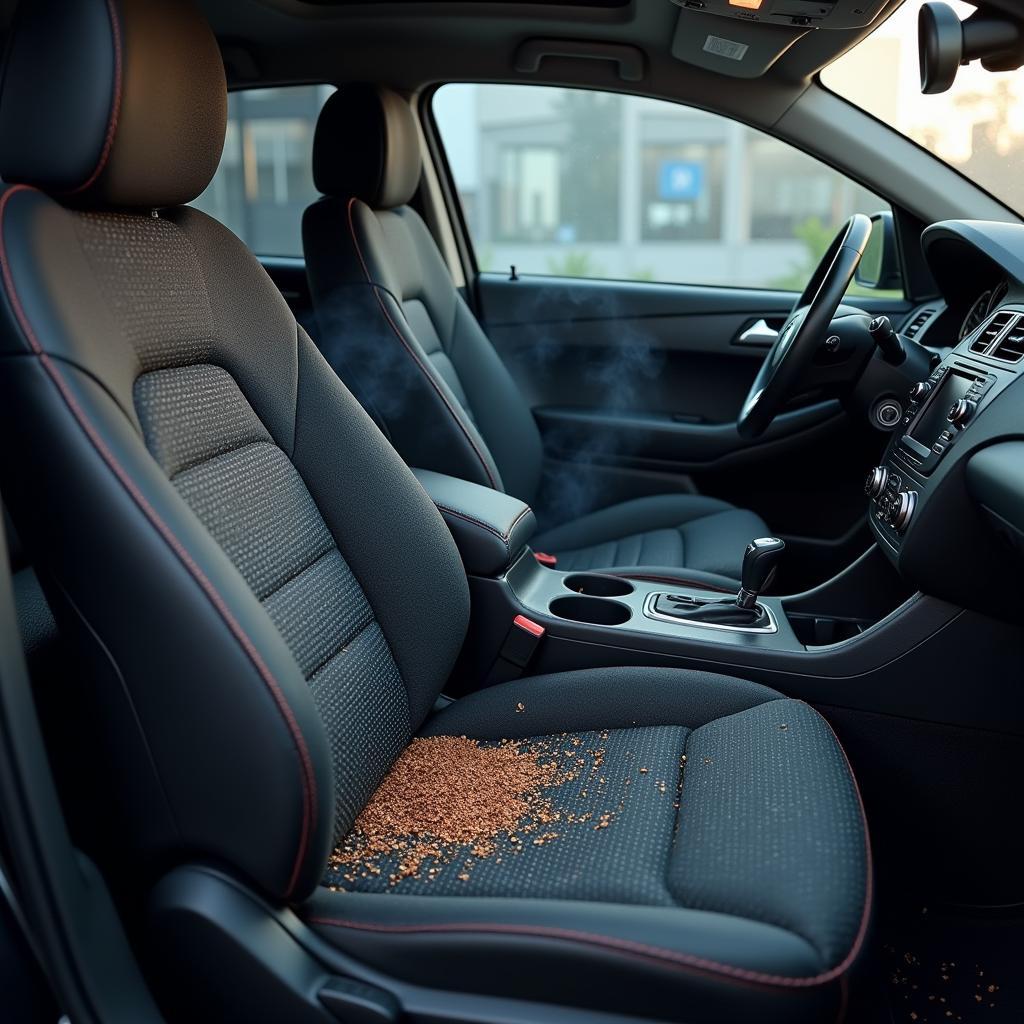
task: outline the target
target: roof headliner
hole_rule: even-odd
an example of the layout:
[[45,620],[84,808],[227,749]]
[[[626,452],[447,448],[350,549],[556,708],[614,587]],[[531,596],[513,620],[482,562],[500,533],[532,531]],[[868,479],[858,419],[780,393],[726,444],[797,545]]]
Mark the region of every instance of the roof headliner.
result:
[[[615,89],[674,99],[736,116],[752,124],[771,125],[802,93],[814,73],[867,32],[813,30],[793,44],[764,76],[753,81],[732,78],[680,62],[669,52],[678,19],[694,17],[666,0],[635,0],[620,8],[579,8],[554,3],[454,2],[415,2],[309,3],[304,0],[199,0],[223,46],[232,86],[361,80],[378,82],[411,94],[442,81],[519,81]],[[534,36],[630,44],[645,52],[648,66],[643,81],[623,83],[608,61],[546,58],[538,74],[525,74],[514,70],[514,55],[523,41]],[[899,6],[902,0],[886,0],[883,17]]]

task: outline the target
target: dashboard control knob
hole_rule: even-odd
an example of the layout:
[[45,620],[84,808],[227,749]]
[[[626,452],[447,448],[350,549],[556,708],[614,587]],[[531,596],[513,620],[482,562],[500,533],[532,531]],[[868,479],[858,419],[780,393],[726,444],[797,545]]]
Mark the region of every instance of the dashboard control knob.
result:
[[917,501],[917,493],[913,491],[902,491],[897,494],[893,508],[890,522],[892,527],[898,532],[903,532],[909,524],[915,510]]
[[976,403],[967,399],[960,398],[954,403],[947,414],[947,420],[958,429],[964,427],[971,418],[976,408]]
[[920,381],[913,385],[909,392],[909,399],[912,401],[918,401],[926,396],[932,389],[932,384],[928,381]]
[[884,467],[876,467],[870,471],[865,482],[864,489],[866,495],[872,499],[876,498],[883,492],[888,480],[888,470]]

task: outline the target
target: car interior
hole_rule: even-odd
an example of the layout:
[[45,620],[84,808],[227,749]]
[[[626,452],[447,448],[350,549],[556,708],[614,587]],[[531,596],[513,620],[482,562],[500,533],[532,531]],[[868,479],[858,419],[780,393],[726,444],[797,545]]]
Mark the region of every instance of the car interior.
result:
[[509,0],[5,0],[0,3],[0,495],[0,938],[3,1020],[90,1022],[924,1022],[1024,1020],[1022,837],[1013,796],[1024,750],[1024,194],[1024,15],[1011,0]]

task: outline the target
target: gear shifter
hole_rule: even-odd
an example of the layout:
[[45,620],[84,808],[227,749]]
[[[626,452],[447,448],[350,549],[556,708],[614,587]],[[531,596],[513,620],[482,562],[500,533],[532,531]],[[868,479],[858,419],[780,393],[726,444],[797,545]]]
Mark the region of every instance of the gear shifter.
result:
[[779,561],[785,549],[785,543],[781,539],[770,537],[754,539],[745,549],[741,573],[741,586],[736,599],[737,606],[746,609],[754,608],[759,594],[769,586],[776,573]]
[[709,599],[684,595],[659,594],[653,608],[659,615],[669,616],[682,622],[751,629],[761,629],[771,624],[771,620],[763,607],[757,603],[758,596],[769,586],[777,570],[779,561],[785,549],[785,542],[777,538],[757,538],[745,548],[741,574],[741,586],[735,599]]

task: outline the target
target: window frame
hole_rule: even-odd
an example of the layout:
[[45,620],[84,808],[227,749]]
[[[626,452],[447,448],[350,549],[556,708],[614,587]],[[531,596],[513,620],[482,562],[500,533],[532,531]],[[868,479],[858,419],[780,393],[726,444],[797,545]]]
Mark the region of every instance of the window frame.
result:
[[[918,291],[911,283],[921,281],[919,261],[909,256],[903,230],[910,224],[917,225],[917,220],[891,197],[879,193],[876,187],[837,163],[827,154],[814,151],[776,132],[730,113],[725,113],[689,100],[607,86],[597,87],[585,84],[532,80],[489,79],[484,81],[461,79],[436,82],[418,92],[415,103],[429,154],[438,176],[446,209],[462,260],[462,267],[474,301],[478,305],[477,284],[483,274],[501,276],[505,270],[480,270],[473,238],[434,110],[434,102],[439,91],[449,85],[540,87],[611,93],[628,98],[647,99],[716,116],[778,142],[814,161],[858,187],[878,197],[893,214],[900,263],[905,269],[902,300],[883,293],[878,296],[857,296],[868,302],[904,303],[907,307],[935,299],[936,290]],[[785,288],[676,281],[645,281],[607,276],[579,279],[612,284],[647,284],[654,287],[761,291],[797,295],[796,290]],[[565,275],[522,270],[515,266],[515,276],[556,280],[573,280]],[[686,243],[669,240],[648,240],[649,245],[677,245]],[[859,112],[864,112],[841,97],[836,97]],[[813,84],[823,88],[815,75]]]

